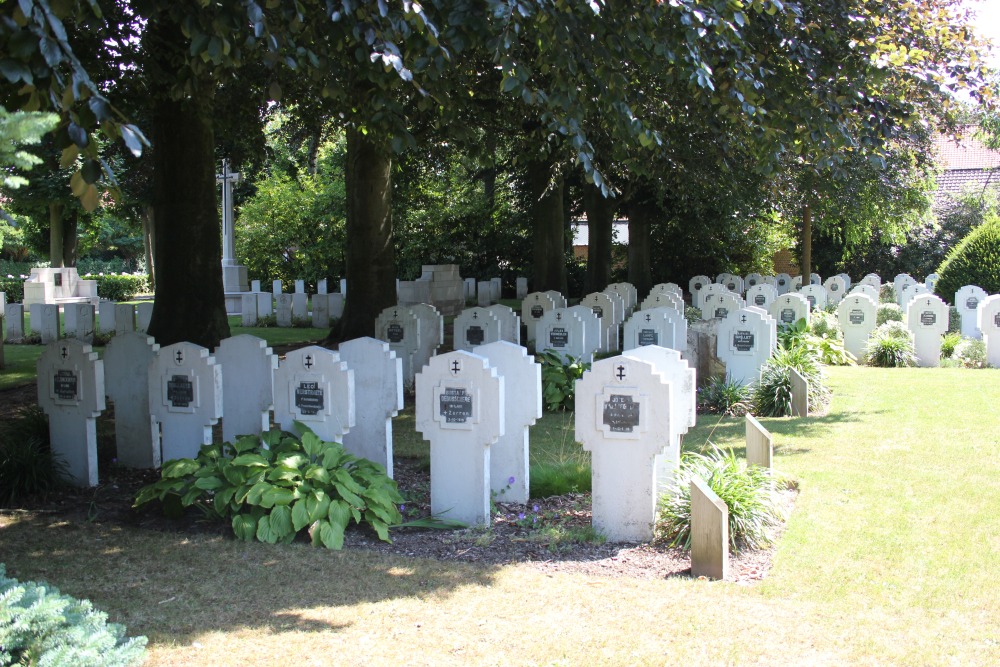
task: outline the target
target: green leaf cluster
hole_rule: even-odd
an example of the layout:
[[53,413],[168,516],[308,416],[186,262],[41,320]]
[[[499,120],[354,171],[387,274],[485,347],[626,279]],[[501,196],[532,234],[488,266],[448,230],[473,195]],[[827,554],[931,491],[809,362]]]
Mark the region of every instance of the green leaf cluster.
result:
[[971,231],[952,251],[937,270],[939,278],[935,285],[935,293],[949,303],[953,302],[955,293],[964,285],[977,285],[990,294],[1000,293],[1000,216],[993,214],[980,226]]
[[590,363],[583,363],[578,359],[564,360],[557,352],[550,350],[546,350],[536,355],[536,360],[542,365],[542,382],[543,402],[547,411],[554,412],[573,409],[575,398],[575,384],[590,367]]
[[901,367],[915,366],[917,360],[915,354],[913,336],[902,322],[889,321],[873,330],[866,345],[865,362],[870,366],[894,368]]
[[807,333],[793,342],[779,342],[778,348],[762,369],[760,379],[754,388],[753,402],[755,414],[771,417],[791,416],[791,368],[796,370],[808,381],[808,402],[810,411],[818,410],[829,403],[831,393],[826,384],[821,350],[807,340],[811,335]]
[[268,543],[290,543],[302,530],[307,530],[313,544],[332,549],[342,549],[345,530],[351,521],[371,527],[383,541],[390,541],[389,528],[402,522],[398,507],[402,500],[395,483],[378,464],[349,454],[340,443],[323,441],[304,425],[296,423],[302,437],[273,429],[260,437],[242,436],[233,442],[203,446],[196,459],[178,459],[164,464],[161,480],[140,490],[135,503],[136,508],[157,499],[165,506],[197,507],[210,516],[230,521],[235,535],[243,541],[257,540]]

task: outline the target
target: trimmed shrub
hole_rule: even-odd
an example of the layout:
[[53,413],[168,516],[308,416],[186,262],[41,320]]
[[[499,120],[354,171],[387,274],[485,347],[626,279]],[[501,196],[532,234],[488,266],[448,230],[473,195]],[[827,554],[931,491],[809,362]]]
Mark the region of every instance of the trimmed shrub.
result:
[[752,387],[733,380],[726,375],[719,374],[711,378],[706,386],[699,390],[698,399],[698,407],[701,412],[739,417],[746,415],[749,411],[753,392]]
[[956,306],[952,305],[949,309],[949,320],[948,333],[961,333],[961,312]]
[[97,610],[86,600],[79,600],[59,593],[57,589],[44,583],[22,582],[6,577],[4,565],[0,563],[0,665],[72,665],[76,667],[115,667],[135,664],[143,660],[147,639],[141,636],[129,639],[125,638],[125,628],[121,625],[107,622],[107,614]]
[[97,281],[97,292],[100,298],[118,302],[130,300],[139,294],[149,291],[149,283],[148,276],[144,274],[113,274],[101,275],[87,274],[84,279]]
[[876,328],[872,333],[866,346],[865,363],[870,366],[885,367],[900,367],[915,366],[916,360],[913,338],[909,331],[899,322],[889,322]]
[[952,250],[937,270],[939,277],[934,289],[935,293],[948,303],[952,303],[957,290],[966,285],[977,285],[990,294],[1000,293],[1000,217],[994,214],[986,219],[982,225],[974,229],[956,246]]
[[745,462],[737,458],[733,451],[724,452],[712,445],[712,450],[706,454],[687,452],[682,455],[677,477],[677,486],[675,492],[660,497],[655,531],[656,539],[675,547],[690,548],[691,538],[691,513],[690,480],[696,476],[702,478],[708,485],[726,504],[729,510],[729,529],[730,549],[737,553],[741,548],[754,549],[769,545],[772,530],[781,523],[782,516],[773,496],[769,471],[757,466],[747,466]]
[[5,276],[0,278],[0,292],[5,292],[7,303],[19,303],[23,301],[23,285],[24,279],[17,276],[9,277]]
[[903,322],[903,312],[901,307],[895,303],[880,303],[877,308],[877,325],[881,325],[891,321]]

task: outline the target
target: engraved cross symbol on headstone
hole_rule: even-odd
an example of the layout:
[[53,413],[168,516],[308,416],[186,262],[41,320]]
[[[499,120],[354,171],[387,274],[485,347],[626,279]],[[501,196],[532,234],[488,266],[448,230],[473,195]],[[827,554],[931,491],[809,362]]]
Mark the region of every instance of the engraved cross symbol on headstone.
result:
[[625,376],[625,369],[624,365],[620,365],[617,367],[617,371],[616,376],[619,380],[623,380]]
[[393,314],[393,318],[397,318],[398,316],[398,310],[394,309]]
[[747,318],[745,314],[741,316],[741,322],[744,323],[746,322]]
[[66,347],[62,345],[61,350],[61,358],[65,360],[68,356],[68,352]]
[[478,319],[478,312],[474,312],[473,316],[473,319]]
[[179,364],[183,362],[183,353],[180,349],[176,351],[175,360],[177,364]]
[[457,375],[461,369],[461,365],[459,361],[457,360],[453,360],[451,368],[451,372],[455,375]]
[[556,317],[557,321],[561,321],[561,313],[557,313]]
[[646,322],[650,322],[651,320],[651,316],[650,314],[646,314],[645,317]]
[[311,368],[314,364],[312,355],[306,355],[304,359],[304,365],[307,369],[311,369]]

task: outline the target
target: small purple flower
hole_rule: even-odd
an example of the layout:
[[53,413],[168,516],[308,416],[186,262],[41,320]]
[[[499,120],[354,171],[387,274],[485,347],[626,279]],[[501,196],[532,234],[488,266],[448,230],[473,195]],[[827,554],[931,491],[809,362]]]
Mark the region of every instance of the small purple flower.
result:
[[115,464],[117,463],[117,458],[112,458],[112,463]]
[[523,512],[518,514],[518,520],[523,520],[525,519],[525,515]]
[[405,504],[400,504],[399,509],[400,512],[404,512],[406,508]]
[[534,506],[533,504],[533,510],[534,512],[538,512],[539,511],[539,507],[536,503]]
[[515,482],[516,481],[514,476],[510,476],[507,483],[510,485],[514,484]]

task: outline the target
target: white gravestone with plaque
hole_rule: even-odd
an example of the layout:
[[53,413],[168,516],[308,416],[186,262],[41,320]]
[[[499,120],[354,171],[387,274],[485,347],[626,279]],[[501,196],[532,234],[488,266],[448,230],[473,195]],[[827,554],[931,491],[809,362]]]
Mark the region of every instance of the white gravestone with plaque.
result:
[[579,359],[586,363],[592,361],[587,354],[586,329],[583,322],[578,315],[564,308],[557,308],[546,313],[538,324],[536,331],[538,337],[535,347],[537,351],[552,351],[558,354],[562,360],[567,361]]
[[563,308],[567,307],[567,300],[559,291],[555,290],[549,290],[544,293],[550,297],[555,305],[556,308]]
[[601,337],[602,343],[602,352],[609,352],[620,349],[619,332],[619,324],[615,318],[615,310],[611,298],[608,294],[595,292],[587,295],[582,300],[580,304],[590,308],[600,320],[602,331]]
[[221,418],[223,409],[221,368],[206,348],[187,342],[180,342],[160,349],[157,355],[150,363],[148,377],[150,413],[155,423],[159,425],[162,461],[196,457],[201,446],[212,442],[212,427]]
[[148,369],[157,355],[159,347],[151,336],[134,332],[125,332],[113,336],[104,349],[105,395],[113,402],[115,411],[115,434],[118,464],[132,468],[158,469],[162,464],[159,438],[150,415]]
[[402,361],[404,386],[412,386],[416,372],[414,357],[419,347],[420,330],[418,318],[411,310],[405,307],[393,306],[382,311],[376,321],[376,338],[387,342],[396,355]]
[[879,293],[879,289],[876,288],[869,284],[863,283],[859,283],[850,290],[849,294],[863,294],[873,300],[877,305],[880,300]]
[[641,347],[652,345],[679,350],[687,346],[687,322],[682,315],[672,308],[667,307],[637,311],[624,325],[623,350],[627,351]]
[[65,328],[66,335],[86,343],[92,343],[95,331],[95,307],[89,303],[76,303],[63,305],[64,312]]
[[136,329],[136,320],[135,307],[133,304],[121,303],[114,303],[114,313],[115,333],[118,334],[126,332],[134,332]]
[[689,292],[691,295],[692,306],[696,308],[701,308],[701,290],[712,283],[711,279],[707,276],[703,275],[696,275],[689,280]]
[[780,273],[775,276],[777,294],[780,296],[792,290],[792,279],[789,273]]
[[625,312],[625,303],[620,294],[612,290],[604,290],[601,293],[606,295],[612,304],[613,308],[613,316],[617,327],[620,327],[624,323],[626,318]]
[[1000,295],[992,295],[986,297],[978,303],[977,317],[978,323],[986,349],[987,363],[994,368],[1000,368]]
[[770,312],[777,322],[778,326],[793,326],[801,319],[805,319],[807,327],[809,325],[810,315],[810,306],[805,296],[796,292],[789,292],[779,296],[771,305]]
[[525,323],[527,331],[527,341],[531,342],[536,340],[536,332],[537,326],[546,312],[553,310],[557,307],[551,296],[545,293],[539,292],[535,292],[528,295],[522,302],[521,319]]
[[758,273],[752,273],[747,275],[744,280],[745,291],[749,291],[753,287],[763,282],[763,278],[762,274]]
[[526,348],[504,341],[476,347],[472,352],[487,359],[489,364],[504,380],[504,432],[490,448],[490,484],[492,492],[498,499],[507,502],[527,503],[530,489],[529,472],[529,427],[542,417],[541,366],[528,354]]
[[945,302],[935,295],[927,294],[916,297],[909,305],[906,320],[907,328],[914,334],[914,351],[917,358],[917,365],[921,367],[937,367],[940,362],[942,336],[947,332],[949,323],[949,307]]
[[903,307],[904,320],[910,304],[921,295],[929,292],[923,283],[914,283],[903,288],[901,300]]
[[917,281],[911,276],[905,273],[900,273],[895,276],[893,283],[896,296],[896,303],[902,308],[907,304],[903,300],[903,290],[908,286],[916,284]]
[[809,303],[810,307],[810,312],[817,310],[825,310],[828,303],[828,296],[826,290],[822,285],[816,284],[810,284],[800,289],[799,293],[803,295]]
[[490,313],[497,318],[500,324],[500,340],[511,342],[518,345],[520,344],[520,319],[515,311],[508,306],[501,304],[494,304],[485,309]]
[[873,288],[878,292],[881,288],[882,281],[880,275],[873,273],[869,273],[860,280],[858,284],[868,285]]
[[416,378],[416,429],[430,444],[431,468],[431,511],[435,515],[473,525],[488,525],[490,521],[490,448],[504,433],[505,419],[504,380],[485,358],[461,350],[434,357]]
[[339,347],[340,359],[354,372],[355,394],[355,426],[343,436],[343,444],[350,453],[375,462],[384,467],[389,477],[393,478],[392,419],[404,408],[402,362],[384,341],[368,337],[342,342]]
[[766,283],[759,282],[747,290],[746,302],[748,306],[754,306],[763,308],[770,311],[770,306],[778,296],[776,288]]
[[636,288],[630,283],[626,282],[608,284],[604,291],[612,291],[620,295],[624,302],[625,312],[628,316],[633,312],[638,304]]
[[584,351],[583,358],[586,360],[592,360],[595,354],[599,352],[604,346],[602,337],[603,333],[600,318],[594,313],[592,309],[584,305],[577,305],[564,309],[568,312],[578,317],[584,325]]
[[342,442],[342,438],[355,424],[355,395],[354,374],[340,358],[339,354],[320,346],[309,346],[288,353],[274,372],[274,420],[285,431],[295,431],[294,422],[298,421],[306,425],[324,441]]
[[222,368],[223,388],[223,440],[232,443],[240,435],[258,435],[270,428],[269,413],[273,406],[273,375],[278,366],[278,358],[267,345],[265,340],[249,335],[239,335],[222,340],[215,351],[216,363]]
[[501,340],[501,325],[499,319],[495,316],[485,307],[474,307],[463,310],[454,320],[454,338],[453,345],[455,349],[470,351],[475,347]]
[[967,338],[980,339],[982,334],[978,327],[977,312],[979,303],[989,296],[986,291],[976,285],[965,285],[955,292],[954,303],[961,316],[961,334]]
[[826,291],[828,304],[835,306],[839,304],[847,292],[849,285],[841,275],[829,277],[824,283],[824,287]]
[[[727,291],[714,295],[714,299],[709,304],[708,310],[711,319],[725,319],[730,313],[745,307],[745,302],[736,292]],[[703,319],[709,319],[704,312],[703,313]]]
[[845,288],[845,292],[850,289],[853,283],[851,278],[849,274],[845,273],[840,273],[835,277],[840,277],[844,282]]
[[931,273],[925,277],[924,283],[927,288],[929,292],[933,292],[936,284],[939,279],[939,275],[936,273]]
[[575,405],[575,436],[592,457],[592,518],[594,529],[612,542],[652,540],[656,504],[655,457],[671,445],[671,410],[660,407],[672,405],[671,386],[651,363],[626,356],[616,356],[598,361],[576,382]]
[[745,293],[745,285],[744,280],[742,277],[732,274],[726,274],[726,279],[720,282],[728,288],[732,292],[738,295],[741,295]]
[[684,309],[684,304],[683,299],[672,293],[661,293],[652,293],[641,303],[640,310],[669,306],[683,313]]
[[789,292],[798,292],[802,288],[803,284],[803,279],[801,275],[792,278],[791,287]]
[[408,307],[417,318],[419,329],[419,343],[414,355],[414,368],[417,373],[435,355],[444,341],[444,318],[434,306],[424,303],[419,303]]
[[810,279],[809,284],[814,285],[822,285],[823,279],[819,274],[815,273],[810,273]]
[[98,482],[96,418],[105,408],[105,397],[103,364],[90,345],[74,339],[68,339],[47,345],[37,362],[37,389],[39,405],[48,417],[50,446],[53,457],[64,462],[71,482],[78,486],[96,486]]
[[852,292],[838,304],[837,312],[839,325],[844,335],[844,344],[845,350],[852,354],[858,361],[864,358],[867,344],[871,333],[876,326],[877,318],[877,306],[876,301],[866,294],[859,292]]
[[754,308],[733,311],[719,326],[717,341],[717,356],[726,364],[726,373],[729,379],[742,385],[755,384],[759,379],[761,367],[770,357],[776,343],[776,324],[774,319]]

